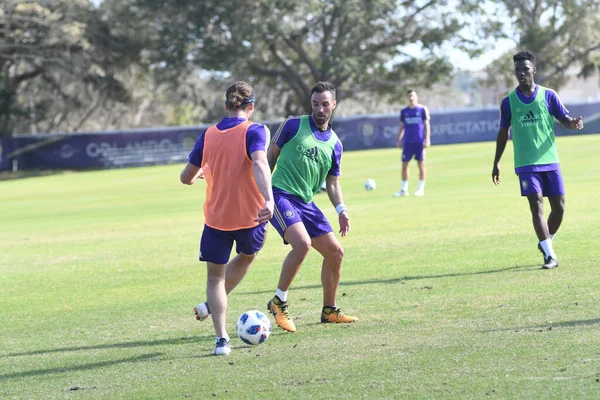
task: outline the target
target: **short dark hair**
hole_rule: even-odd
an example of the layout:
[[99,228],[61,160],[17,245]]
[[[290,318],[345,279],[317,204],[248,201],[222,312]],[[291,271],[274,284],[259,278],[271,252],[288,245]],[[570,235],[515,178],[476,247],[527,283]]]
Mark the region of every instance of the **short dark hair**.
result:
[[530,51],[523,51],[516,53],[513,57],[513,62],[529,60],[531,63],[535,65],[536,61],[536,57],[534,53]]
[[226,106],[228,110],[233,110],[242,109],[246,107],[246,106],[255,102],[255,98],[253,89],[251,85],[243,81],[239,81],[232,84],[227,88],[226,93]]
[[406,94],[407,96],[411,94],[410,93],[414,92],[416,95],[416,90],[412,89],[408,89],[410,90],[407,90]]
[[328,91],[332,94],[333,99],[336,99],[336,90],[335,85],[329,82],[325,81],[322,81],[318,82],[312,87],[311,92],[311,97],[313,93],[322,93]]

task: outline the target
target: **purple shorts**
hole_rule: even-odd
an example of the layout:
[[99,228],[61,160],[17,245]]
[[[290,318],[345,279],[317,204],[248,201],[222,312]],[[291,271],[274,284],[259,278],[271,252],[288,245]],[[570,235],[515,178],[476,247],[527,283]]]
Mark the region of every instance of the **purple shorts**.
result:
[[402,162],[407,162],[411,160],[414,156],[415,160],[420,161],[425,159],[425,150],[422,143],[405,143],[403,147],[402,158]]
[[[308,233],[311,238],[318,237],[333,231],[331,226],[324,215],[314,202],[304,203],[300,197],[291,194],[283,193],[280,191],[274,191],[274,198],[275,202],[274,215],[270,221],[283,239],[285,230],[290,226],[297,223],[302,223],[305,227]],[[284,244],[288,243],[284,239]]]
[[526,196],[531,194],[540,193],[545,197],[549,197],[560,196],[565,194],[564,184],[560,170],[552,170],[554,171],[536,172],[522,172],[518,174],[522,196]]
[[236,253],[243,253],[248,255],[252,255],[258,252],[263,246],[266,239],[268,226],[266,222],[255,227],[231,231],[223,231],[205,225],[200,243],[200,253],[199,260],[219,264],[226,264],[229,260],[234,240],[236,244]]

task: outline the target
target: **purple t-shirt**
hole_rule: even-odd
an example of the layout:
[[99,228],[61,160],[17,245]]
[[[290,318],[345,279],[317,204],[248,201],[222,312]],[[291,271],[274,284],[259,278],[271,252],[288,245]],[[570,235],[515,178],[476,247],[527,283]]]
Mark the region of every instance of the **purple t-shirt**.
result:
[[[300,125],[300,117],[290,117],[281,125],[275,134],[272,139],[272,143],[275,143],[280,149],[286,143],[293,139],[297,133]],[[340,176],[341,172],[341,159],[343,148],[341,141],[338,139],[334,147],[332,154],[332,165],[328,173],[329,175],[336,176]],[[325,142],[330,139],[332,134],[331,125],[324,131],[320,131],[318,127],[313,123],[312,117],[308,117],[310,127],[314,135],[317,140]]]
[[427,107],[421,105],[417,105],[413,108],[409,106],[401,110],[400,115],[400,120],[404,125],[404,130],[403,143],[423,143],[424,139],[424,122],[429,119],[429,113]]
[[[249,127],[246,133],[246,151],[249,158],[253,152],[262,150],[266,152],[266,146],[268,139],[269,132],[267,127],[257,123],[253,123]],[[196,142],[193,149],[188,158],[190,163],[198,167],[201,167],[206,130],[200,136]],[[244,118],[231,118],[225,117],[215,126],[220,130],[230,129],[246,121]]]
[[[560,121],[568,115],[568,111],[561,102],[556,92],[550,89],[546,88],[545,97],[546,106],[550,114]],[[511,117],[512,117],[509,97],[507,96],[501,101],[500,116],[500,127],[508,129],[511,125]],[[543,172],[556,170],[560,169],[560,164],[555,163],[551,164],[524,166],[515,169],[515,173],[528,172]],[[516,93],[520,101],[526,104],[532,103],[537,96],[539,85],[537,85],[532,95],[528,96],[522,93],[517,86]]]

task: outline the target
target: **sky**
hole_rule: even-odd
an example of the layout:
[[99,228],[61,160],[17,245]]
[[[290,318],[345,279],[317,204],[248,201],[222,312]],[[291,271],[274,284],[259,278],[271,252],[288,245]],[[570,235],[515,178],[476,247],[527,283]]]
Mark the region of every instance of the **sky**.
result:
[[471,59],[467,57],[464,53],[454,49],[449,50],[447,53],[449,60],[455,67],[465,70],[472,71],[478,71],[484,68],[500,56],[515,47],[515,41],[507,39],[497,41],[493,49],[488,50],[479,57]]

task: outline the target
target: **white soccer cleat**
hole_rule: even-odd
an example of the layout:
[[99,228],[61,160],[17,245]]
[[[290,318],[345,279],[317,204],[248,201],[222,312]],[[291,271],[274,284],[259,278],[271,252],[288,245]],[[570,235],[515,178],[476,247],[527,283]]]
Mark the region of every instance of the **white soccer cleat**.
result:
[[210,312],[208,308],[207,303],[201,303],[194,307],[194,312],[198,321],[202,321],[206,319],[210,314]]
[[393,196],[393,197],[408,196],[409,196],[409,192],[407,191],[401,190],[399,191],[394,193]]
[[416,196],[424,196],[424,190],[418,190],[413,194]]
[[231,353],[231,349],[230,344],[228,340],[224,338],[220,338],[216,343],[215,347],[212,353],[213,355],[218,356],[226,356],[230,354]]

